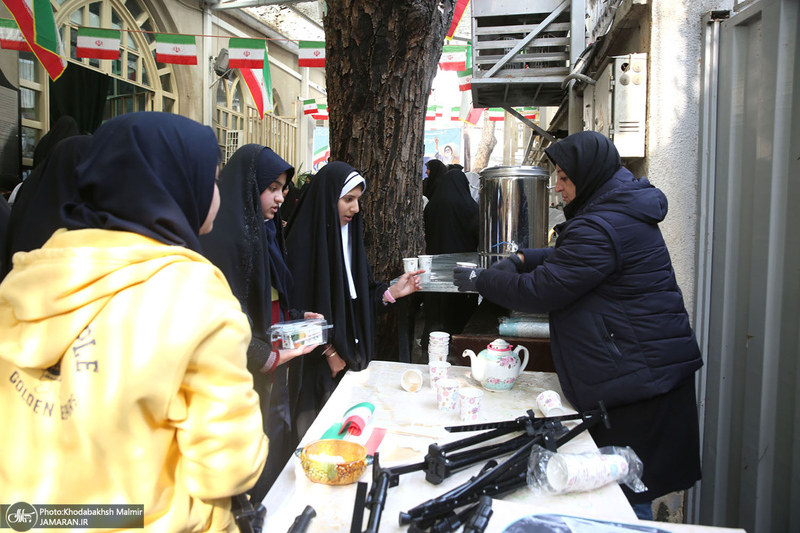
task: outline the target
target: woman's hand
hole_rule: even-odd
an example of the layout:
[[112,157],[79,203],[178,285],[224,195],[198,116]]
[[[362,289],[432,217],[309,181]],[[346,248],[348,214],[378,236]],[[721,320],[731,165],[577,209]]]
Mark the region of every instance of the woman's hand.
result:
[[324,315],[323,315],[319,313],[309,312],[305,312],[304,315],[304,319],[325,319]]
[[419,276],[426,271],[422,269],[419,270],[408,272],[402,275],[395,284],[388,289],[393,298],[396,299],[406,296],[415,292],[421,290],[421,279]]
[[346,363],[343,358],[338,355],[338,353],[334,353],[331,357],[325,357],[331,371],[332,378],[336,378],[336,377],[341,371],[345,369]]
[[299,348],[293,349],[285,349],[276,350],[278,353],[278,360],[277,364],[278,366],[286,363],[292,359],[299,356],[309,353],[315,349],[320,345],[316,344],[314,345],[307,345]]

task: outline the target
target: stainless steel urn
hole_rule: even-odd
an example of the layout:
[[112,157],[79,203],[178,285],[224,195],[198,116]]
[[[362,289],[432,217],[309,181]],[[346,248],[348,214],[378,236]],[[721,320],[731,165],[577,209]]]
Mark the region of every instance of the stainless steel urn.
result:
[[521,248],[545,247],[547,243],[549,197],[547,188],[549,183],[549,173],[543,168],[535,166],[498,166],[485,169],[480,174],[480,194],[479,198],[480,218],[480,230],[479,253],[481,266],[485,268],[500,258],[505,257]]

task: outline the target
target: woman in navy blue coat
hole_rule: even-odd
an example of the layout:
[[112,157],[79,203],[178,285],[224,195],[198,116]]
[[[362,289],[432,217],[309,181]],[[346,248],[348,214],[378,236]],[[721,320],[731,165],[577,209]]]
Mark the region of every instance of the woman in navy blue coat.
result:
[[594,131],[573,134],[545,150],[558,172],[557,188],[565,202],[566,221],[556,227],[558,237],[554,248],[528,249],[496,263],[490,270],[457,268],[453,276],[460,290],[477,289],[483,297],[512,310],[549,314],[552,352],[563,393],[578,411],[592,409],[602,400],[609,409],[611,429],[595,428],[591,432],[598,446],[631,446],[644,463],[644,482],[650,490],[636,495],[623,487],[638,516],[648,517],[649,503],[658,496],[688,488],[700,478],[699,443],[694,374],[703,362],[658,224],[667,214],[667,198],[645,178],[636,179],[622,164],[613,142]]

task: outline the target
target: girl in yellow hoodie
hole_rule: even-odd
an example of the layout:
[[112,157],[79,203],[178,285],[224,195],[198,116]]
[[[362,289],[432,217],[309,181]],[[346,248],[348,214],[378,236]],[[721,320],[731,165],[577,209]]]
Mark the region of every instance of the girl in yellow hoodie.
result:
[[257,481],[268,452],[257,399],[245,361],[251,327],[221,273],[200,254],[199,234],[210,232],[220,201],[215,181],[218,149],[214,131],[187,118],[165,113],[144,112],[122,115],[103,124],[94,135],[91,148],[74,173],[80,202],[61,206],[69,230],[59,229],[41,249],[14,255],[13,269],[0,286],[0,409],[4,436],[0,441],[0,502],[39,504],[143,504],[145,531],[236,531],[230,508],[231,496],[245,492]]

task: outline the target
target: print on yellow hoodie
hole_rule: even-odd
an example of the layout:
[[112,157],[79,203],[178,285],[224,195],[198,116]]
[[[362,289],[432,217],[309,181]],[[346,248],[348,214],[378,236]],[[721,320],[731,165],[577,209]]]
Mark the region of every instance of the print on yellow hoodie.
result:
[[145,530],[170,532],[236,530],[229,509],[231,495],[245,492],[255,483],[264,465],[268,449],[258,402],[245,361],[250,337],[249,323],[219,270],[200,255],[184,247],[166,245],[134,233],[87,229],[74,231],[59,230],[40,250],[14,255],[14,269],[0,285],[0,410],[3,430],[0,442],[0,503],[12,504],[21,501],[33,504],[144,504]]

